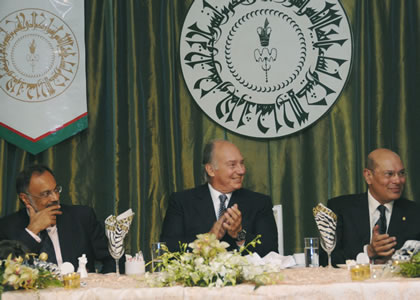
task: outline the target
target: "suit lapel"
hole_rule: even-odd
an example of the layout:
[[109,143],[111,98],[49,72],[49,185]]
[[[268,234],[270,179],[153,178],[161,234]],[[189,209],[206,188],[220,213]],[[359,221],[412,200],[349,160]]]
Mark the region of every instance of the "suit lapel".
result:
[[19,211],[19,216],[18,221],[19,219],[20,225],[16,227],[20,228],[26,228],[28,225],[30,221],[30,219],[27,212],[26,208],[24,208]]
[[[215,210],[212,198],[211,197],[210,191],[207,184],[203,184],[201,188],[197,190],[197,196],[198,202],[197,200],[198,210],[196,210],[203,213],[200,215],[204,224],[211,227],[216,222],[217,218],[215,214]],[[208,213],[210,210],[212,213]]]
[[72,248],[71,241],[66,235],[69,229],[65,228],[66,221],[65,223],[65,218],[67,218],[65,210],[65,206],[61,205],[61,209],[63,213],[62,215],[58,216],[57,217],[57,228],[58,234],[61,253],[63,261],[64,262],[69,261],[70,256],[71,252],[70,251]]
[[402,221],[404,216],[404,215],[400,205],[401,201],[395,200],[394,203],[388,229],[388,234],[391,236],[397,236],[400,231],[401,233],[403,225]]
[[230,199],[228,207],[232,207],[234,204],[238,204],[239,207],[239,200],[240,196],[239,198],[238,193],[239,192],[235,191],[232,194],[231,199]]
[[368,244],[366,243],[370,243],[370,239],[371,235],[370,230],[370,223],[369,208],[368,203],[367,192],[360,197],[358,203],[356,208],[355,206],[355,214],[357,218],[357,214],[358,215],[360,222],[356,222],[357,226],[358,226],[357,231],[357,232],[361,232],[362,236],[363,243]]

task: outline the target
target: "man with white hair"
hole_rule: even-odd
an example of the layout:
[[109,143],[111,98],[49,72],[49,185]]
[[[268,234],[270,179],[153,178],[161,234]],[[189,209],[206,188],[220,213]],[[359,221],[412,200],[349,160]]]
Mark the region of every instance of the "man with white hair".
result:
[[169,200],[169,204],[163,225],[161,240],[166,242],[170,251],[175,251],[179,249],[179,243],[189,243],[195,240],[197,234],[212,233],[220,240],[225,241],[230,244],[229,250],[237,248],[251,241],[259,234],[261,235],[261,244],[250,250],[256,252],[261,256],[278,249],[277,231],[273,213],[271,199],[267,196],[242,188],[243,179],[246,171],[243,157],[238,148],[233,144],[224,140],[217,140],[209,143],[204,147],[203,160],[207,183],[196,188],[172,194]]

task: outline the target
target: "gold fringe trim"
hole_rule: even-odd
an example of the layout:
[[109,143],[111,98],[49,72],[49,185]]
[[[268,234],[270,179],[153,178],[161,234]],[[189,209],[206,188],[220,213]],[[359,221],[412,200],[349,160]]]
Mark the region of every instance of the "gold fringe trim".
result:
[[315,218],[318,213],[324,213],[328,215],[336,221],[337,221],[337,217],[335,213],[330,209],[325,206],[321,203],[320,203],[315,207],[313,209],[313,214]]

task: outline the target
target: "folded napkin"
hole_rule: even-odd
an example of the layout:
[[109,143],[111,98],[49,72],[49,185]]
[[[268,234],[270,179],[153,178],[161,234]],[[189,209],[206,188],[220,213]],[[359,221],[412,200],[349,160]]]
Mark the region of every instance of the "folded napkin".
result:
[[315,220],[316,224],[320,233],[321,238],[323,241],[327,249],[334,249],[335,245],[336,237],[337,217],[333,211],[325,206],[321,202],[313,209],[313,213]]
[[134,215],[134,212],[130,209],[123,213],[118,216],[110,215],[105,221],[105,232],[107,237],[109,241],[108,246],[111,256],[115,259],[119,259],[124,252],[123,244],[124,238],[128,232]]
[[402,247],[393,254],[392,257],[393,260],[405,261],[409,261],[411,257],[415,254],[420,251],[420,241],[412,240],[407,240]]
[[257,266],[262,265],[269,265],[274,266],[278,269],[285,269],[292,266],[296,265],[295,261],[293,257],[294,256],[284,256],[279,254],[275,252],[271,252],[262,258],[256,253],[251,254],[246,256],[248,262],[252,264]]

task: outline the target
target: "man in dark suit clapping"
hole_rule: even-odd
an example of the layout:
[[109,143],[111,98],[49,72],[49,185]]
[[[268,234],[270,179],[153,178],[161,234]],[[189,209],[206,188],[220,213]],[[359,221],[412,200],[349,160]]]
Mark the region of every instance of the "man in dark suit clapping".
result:
[[389,149],[377,149],[368,154],[367,165],[362,173],[368,186],[368,192],[362,194],[341,196],[328,201],[328,207],[334,211],[338,217],[337,230],[337,244],[332,254],[332,264],[343,264],[348,259],[355,259],[358,253],[365,252],[374,263],[383,263],[390,259],[395,250],[401,248],[406,240],[420,240],[420,208],[416,203],[401,197],[406,179],[406,171],[400,157]]
[[169,200],[169,204],[163,224],[161,240],[166,242],[170,251],[175,251],[179,249],[179,243],[189,243],[195,240],[197,234],[214,233],[219,240],[226,241],[230,245],[229,250],[237,248],[252,240],[259,234],[261,235],[261,244],[250,250],[256,251],[261,257],[272,251],[277,251],[277,231],[272,209],[271,199],[267,196],[242,188],[243,179],[246,171],[243,158],[238,148],[233,144],[224,140],[215,140],[204,147],[203,160],[207,183],[196,188],[172,194]]

